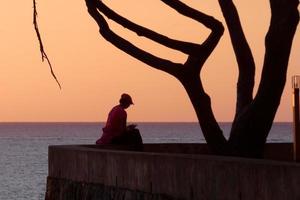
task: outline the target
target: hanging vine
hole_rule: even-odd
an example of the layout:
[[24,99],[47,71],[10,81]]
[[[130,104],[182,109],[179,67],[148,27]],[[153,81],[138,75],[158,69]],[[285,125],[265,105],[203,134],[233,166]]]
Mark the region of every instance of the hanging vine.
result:
[[60,89],[61,89],[61,85],[57,78],[55,74],[51,63],[50,60],[47,55],[44,49],[43,43],[41,37],[38,26],[37,19],[37,15],[36,2],[37,1],[33,0],[33,20],[34,28],[36,32],[37,37],[39,42],[41,55],[42,57],[42,61],[44,61],[46,60],[49,66],[51,73],[51,74],[57,83]]

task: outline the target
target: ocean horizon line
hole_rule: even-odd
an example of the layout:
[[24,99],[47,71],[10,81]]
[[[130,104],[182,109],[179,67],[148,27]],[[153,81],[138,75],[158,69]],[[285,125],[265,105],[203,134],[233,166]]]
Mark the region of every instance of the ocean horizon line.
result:
[[[107,121],[0,121],[0,124],[21,124],[26,124],[24,123],[32,124],[37,123],[35,124],[42,123],[50,123],[48,124],[55,123],[57,124],[62,123],[68,123],[73,124],[78,123],[93,123],[91,124],[100,123],[104,123]],[[129,121],[128,124],[135,123],[200,123],[197,121]],[[275,121],[272,123],[293,123],[293,121]],[[233,123],[230,121],[220,121],[217,123]]]

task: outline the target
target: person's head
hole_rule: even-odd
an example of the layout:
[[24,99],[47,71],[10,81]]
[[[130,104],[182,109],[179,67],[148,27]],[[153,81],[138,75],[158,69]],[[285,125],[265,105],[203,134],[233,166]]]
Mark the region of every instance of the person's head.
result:
[[124,108],[126,109],[127,108],[132,104],[133,104],[133,102],[131,96],[125,93],[124,92],[121,96],[121,97],[119,101],[120,105]]

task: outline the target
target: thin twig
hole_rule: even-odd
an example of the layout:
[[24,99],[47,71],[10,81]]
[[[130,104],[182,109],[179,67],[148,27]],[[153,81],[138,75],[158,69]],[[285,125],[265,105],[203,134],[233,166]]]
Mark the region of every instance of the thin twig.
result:
[[49,66],[51,73],[53,77],[57,83],[60,89],[61,89],[61,85],[56,76],[53,70],[52,65],[45,51],[44,50],[43,44],[39,30],[37,20],[37,15],[36,2],[37,1],[33,0],[33,22],[34,26],[37,36],[39,42],[41,55],[42,56],[42,60],[43,62],[45,58]]

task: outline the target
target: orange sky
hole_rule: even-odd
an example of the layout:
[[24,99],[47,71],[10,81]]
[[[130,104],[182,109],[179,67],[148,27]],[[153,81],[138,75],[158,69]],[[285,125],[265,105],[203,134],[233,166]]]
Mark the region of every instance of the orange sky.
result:
[[[84,0],[37,0],[39,26],[44,42],[45,48],[64,89],[60,90],[51,76],[47,64],[41,62],[37,40],[32,23],[32,1],[2,1],[0,8],[1,25],[0,30],[0,55],[1,74],[0,83],[1,87],[0,122],[17,121],[104,121],[110,108],[116,104],[122,91],[132,95],[135,105],[128,110],[129,121],[197,121],[190,102],[183,88],[176,79],[164,73],[151,68],[117,49],[100,37],[97,26],[87,12]],[[209,33],[207,29],[193,21],[181,16],[157,0],[140,1],[134,0],[121,1],[117,0],[109,0],[109,5],[123,15],[143,25],[174,38],[196,42],[201,42]],[[234,113],[237,67],[231,44],[230,44],[227,29],[217,48],[206,63],[201,76],[206,90],[211,97],[217,120],[222,121],[231,121]],[[264,53],[264,37],[268,28],[270,15],[268,1],[252,0],[254,1],[236,1],[246,35],[253,52],[257,66],[256,79],[256,85],[258,84]],[[298,28],[295,38],[290,60],[287,85],[283,95],[281,104],[276,117],[276,121],[291,121],[291,90],[290,77],[294,74],[300,74],[300,32]],[[144,39],[140,38],[116,25],[112,24],[113,29],[139,46],[159,56],[176,61],[184,61],[186,56],[175,51],[167,49]],[[217,0],[213,1],[184,0],[190,5],[207,13],[224,22]]]

